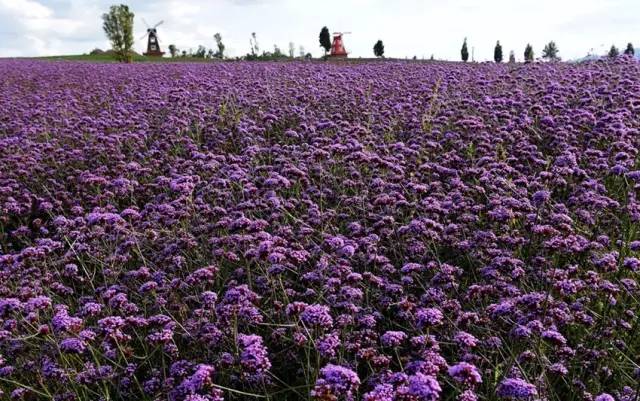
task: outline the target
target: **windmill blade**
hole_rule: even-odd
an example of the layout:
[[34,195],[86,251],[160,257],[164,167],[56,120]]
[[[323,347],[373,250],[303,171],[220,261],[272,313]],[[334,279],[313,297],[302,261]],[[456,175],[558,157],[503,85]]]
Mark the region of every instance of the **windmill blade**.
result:
[[164,22],[164,20],[162,20],[156,24],[153,28],[154,29],[163,24]]
[[139,41],[145,39],[147,37],[148,33],[145,33],[143,36],[138,39]]
[[147,28],[148,30],[149,28],[149,24],[147,22],[143,17],[142,20],[143,22]]

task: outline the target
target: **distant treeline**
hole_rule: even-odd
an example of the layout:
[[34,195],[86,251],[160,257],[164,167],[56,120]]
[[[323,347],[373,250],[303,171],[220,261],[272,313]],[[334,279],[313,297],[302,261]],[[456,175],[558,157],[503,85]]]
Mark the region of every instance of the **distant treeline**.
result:
[[[278,45],[273,44],[273,51],[263,50],[261,53],[257,38],[255,31],[251,36],[250,41],[250,52],[243,56],[234,57],[235,59],[254,60],[271,60],[301,58],[309,59],[313,57],[310,53],[306,53],[304,47],[300,46],[296,49],[294,42],[289,43],[288,53],[283,52]],[[226,47],[222,41],[221,33],[217,33],[213,36],[216,43],[216,48],[208,48],[200,44],[195,50],[193,48],[185,49],[180,49],[173,44],[169,45],[168,49],[172,58],[176,58],[180,57],[185,58],[220,59],[227,58],[225,52]]]

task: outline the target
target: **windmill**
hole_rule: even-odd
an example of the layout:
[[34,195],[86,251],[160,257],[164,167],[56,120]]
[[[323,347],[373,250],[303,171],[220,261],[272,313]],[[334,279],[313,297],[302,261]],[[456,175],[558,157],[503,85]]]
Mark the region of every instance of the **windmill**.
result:
[[165,54],[161,50],[158,38],[157,31],[157,27],[164,23],[164,21],[160,21],[151,28],[143,18],[142,20],[147,27],[147,31],[139,40],[147,38],[147,51],[143,54],[146,56],[161,57]]
[[345,58],[349,55],[348,54],[344,46],[342,36],[352,32],[333,32],[333,40],[330,53],[330,57]]

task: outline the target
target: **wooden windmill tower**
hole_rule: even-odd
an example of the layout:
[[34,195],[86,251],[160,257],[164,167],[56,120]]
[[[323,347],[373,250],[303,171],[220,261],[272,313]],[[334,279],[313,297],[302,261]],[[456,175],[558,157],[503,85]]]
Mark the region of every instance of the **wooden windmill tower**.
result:
[[147,27],[147,32],[139,39],[141,40],[147,37],[147,51],[143,54],[146,56],[158,57],[162,57],[164,54],[161,49],[158,37],[157,31],[157,27],[161,25],[165,21],[160,21],[152,27],[149,26],[143,18],[143,21]]
[[347,58],[348,54],[344,46],[343,38],[342,40],[343,35],[349,34],[352,32],[333,32],[333,40],[330,53],[330,57],[339,58]]

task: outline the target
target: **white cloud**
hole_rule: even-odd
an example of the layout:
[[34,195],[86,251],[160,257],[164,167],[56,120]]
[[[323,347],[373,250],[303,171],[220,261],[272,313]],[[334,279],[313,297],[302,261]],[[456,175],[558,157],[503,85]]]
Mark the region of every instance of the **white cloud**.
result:
[[[220,31],[231,57],[248,53],[250,32],[256,32],[262,49],[272,50],[274,42],[285,52],[290,41],[319,56],[318,34],[321,27],[326,24],[331,30],[352,31],[351,35],[345,37],[345,43],[352,56],[371,57],[374,41],[383,39],[388,57],[429,57],[432,53],[437,57],[457,60],[462,39],[467,36],[478,60],[491,59],[496,40],[500,40],[506,53],[513,49],[521,59],[525,45],[530,42],[538,55],[546,42],[556,40],[563,58],[573,58],[585,55],[592,48],[600,52],[614,43],[621,48],[634,39],[640,46],[640,38],[635,38],[635,17],[640,11],[640,3],[634,0],[456,0],[326,0],[319,2],[296,0],[156,0],[127,0],[136,15],[136,39],[145,33],[142,17],[150,23],[166,20],[159,29],[160,41],[165,47],[171,42],[184,49],[195,48],[200,44],[214,47],[213,34]],[[108,47],[101,26],[101,15],[112,4],[113,0],[0,0],[0,56],[84,53],[95,47]],[[139,52],[145,48],[144,40],[135,44]]]
[[0,9],[19,18],[31,19],[36,18],[49,18],[53,13],[51,9],[36,1],[28,0],[0,0]]

